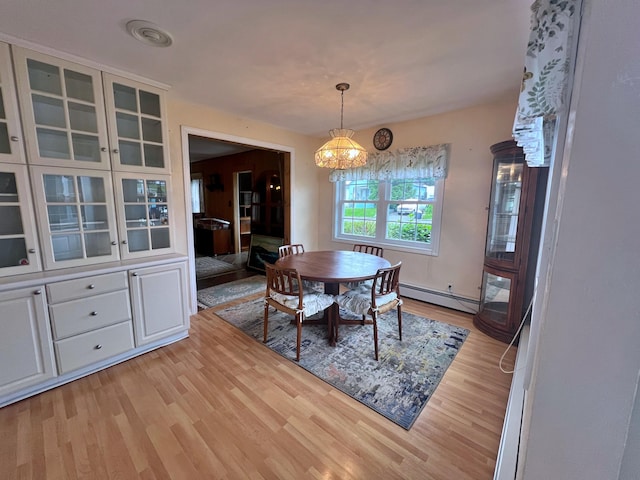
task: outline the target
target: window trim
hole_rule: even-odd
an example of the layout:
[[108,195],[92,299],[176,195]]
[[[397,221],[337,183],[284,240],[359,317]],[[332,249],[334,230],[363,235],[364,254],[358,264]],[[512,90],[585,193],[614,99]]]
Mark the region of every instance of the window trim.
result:
[[[342,218],[341,211],[343,189],[342,187],[345,180],[333,182],[333,216],[332,237],[333,241],[360,243],[373,243],[389,249],[432,256],[438,256],[441,230],[442,226],[442,215],[444,199],[445,180],[443,178],[435,180],[435,194],[433,202],[429,202],[433,205],[431,237],[431,242],[423,246],[404,240],[393,240],[385,238],[387,219],[387,206],[390,201],[385,198],[372,202],[377,204],[376,227],[376,237],[367,237],[340,233],[340,227]],[[388,184],[391,180],[376,180],[380,183]],[[386,187],[378,191],[383,191],[386,197]],[[381,230],[378,225],[385,225]],[[385,208],[379,208],[384,204]]]

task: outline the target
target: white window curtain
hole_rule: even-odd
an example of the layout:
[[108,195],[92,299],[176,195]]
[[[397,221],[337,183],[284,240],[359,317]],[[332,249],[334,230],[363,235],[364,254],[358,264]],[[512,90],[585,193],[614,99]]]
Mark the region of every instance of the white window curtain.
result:
[[568,80],[573,58],[573,39],[580,11],[581,0],[536,0],[532,6],[531,31],[526,54],[523,80],[513,130],[513,135],[518,145],[522,147],[529,166],[549,166],[555,133],[557,115],[562,113],[567,99]]
[[446,179],[450,144],[440,144],[440,145],[413,147],[369,154],[366,165],[356,168],[332,171],[329,176],[330,182],[335,182],[349,180],[384,180],[398,178],[425,178]]

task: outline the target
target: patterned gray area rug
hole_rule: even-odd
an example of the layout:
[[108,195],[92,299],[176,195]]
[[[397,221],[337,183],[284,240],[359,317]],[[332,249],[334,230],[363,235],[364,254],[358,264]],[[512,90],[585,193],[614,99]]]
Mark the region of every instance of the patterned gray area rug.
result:
[[213,307],[234,300],[260,292],[264,294],[266,287],[266,280],[264,275],[253,275],[253,276],[199,290],[198,289],[197,296],[198,306],[204,309]]
[[[409,430],[431,396],[468,335],[469,330],[411,314],[403,311],[403,342],[398,340],[396,311],[391,311],[378,320],[379,342],[379,362],[374,360],[373,329],[371,325],[340,326],[340,338],[335,348],[328,344],[326,326],[303,325],[300,366],[404,428]],[[263,300],[259,299],[215,312],[222,318],[258,341],[262,342],[263,328]],[[269,333],[267,346],[284,357],[295,361],[296,327],[290,323],[292,317],[280,312],[275,313],[269,312]]]
[[197,257],[195,259],[196,279],[200,279],[209,278],[218,275],[239,270],[243,267],[242,266],[229,263],[207,256]]

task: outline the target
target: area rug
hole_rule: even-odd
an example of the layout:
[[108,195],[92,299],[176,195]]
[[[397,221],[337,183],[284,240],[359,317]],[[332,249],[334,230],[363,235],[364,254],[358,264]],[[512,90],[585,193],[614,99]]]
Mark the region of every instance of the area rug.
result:
[[[340,326],[340,339],[334,348],[328,344],[326,326],[303,325],[300,366],[336,388],[347,394],[404,428],[409,430],[431,396],[468,335],[469,330],[422,317],[403,311],[403,342],[398,340],[396,310],[382,316],[378,321],[379,341],[379,362],[374,360],[373,329],[371,325]],[[221,310],[215,313],[261,343],[263,332],[263,300],[259,299]],[[295,361],[296,347],[296,327],[290,323],[292,317],[280,312],[269,313],[268,347],[288,359]]]
[[243,267],[206,256],[196,257],[195,259],[196,279],[201,280],[199,279],[209,278],[218,275],[239,270]]
[[260,292],[264,294],[266,287],[265,275],[253,275],[253,276],[199,290],[198,289],[197,296],[198,306],[204,309],[213,307],[234,300]]

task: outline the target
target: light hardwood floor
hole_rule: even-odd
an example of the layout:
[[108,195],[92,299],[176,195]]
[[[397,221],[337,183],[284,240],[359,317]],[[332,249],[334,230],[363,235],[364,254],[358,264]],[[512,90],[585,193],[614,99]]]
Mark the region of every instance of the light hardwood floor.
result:
[[[192,316],[190,338],[15,404],[0,409],[0,477],[4,479],[211,479],[416,479],[477,480],[492,479],[511,376],[500,371],[497,364],[505,346],[474,329],[469,315],[407,299],[403,310],[471,329],[471,333],[430,400],[408,432],[248,337],[216,316],[213,308]],[[512,367],[515,356],[513,351],[507,355],[505,366]]]

